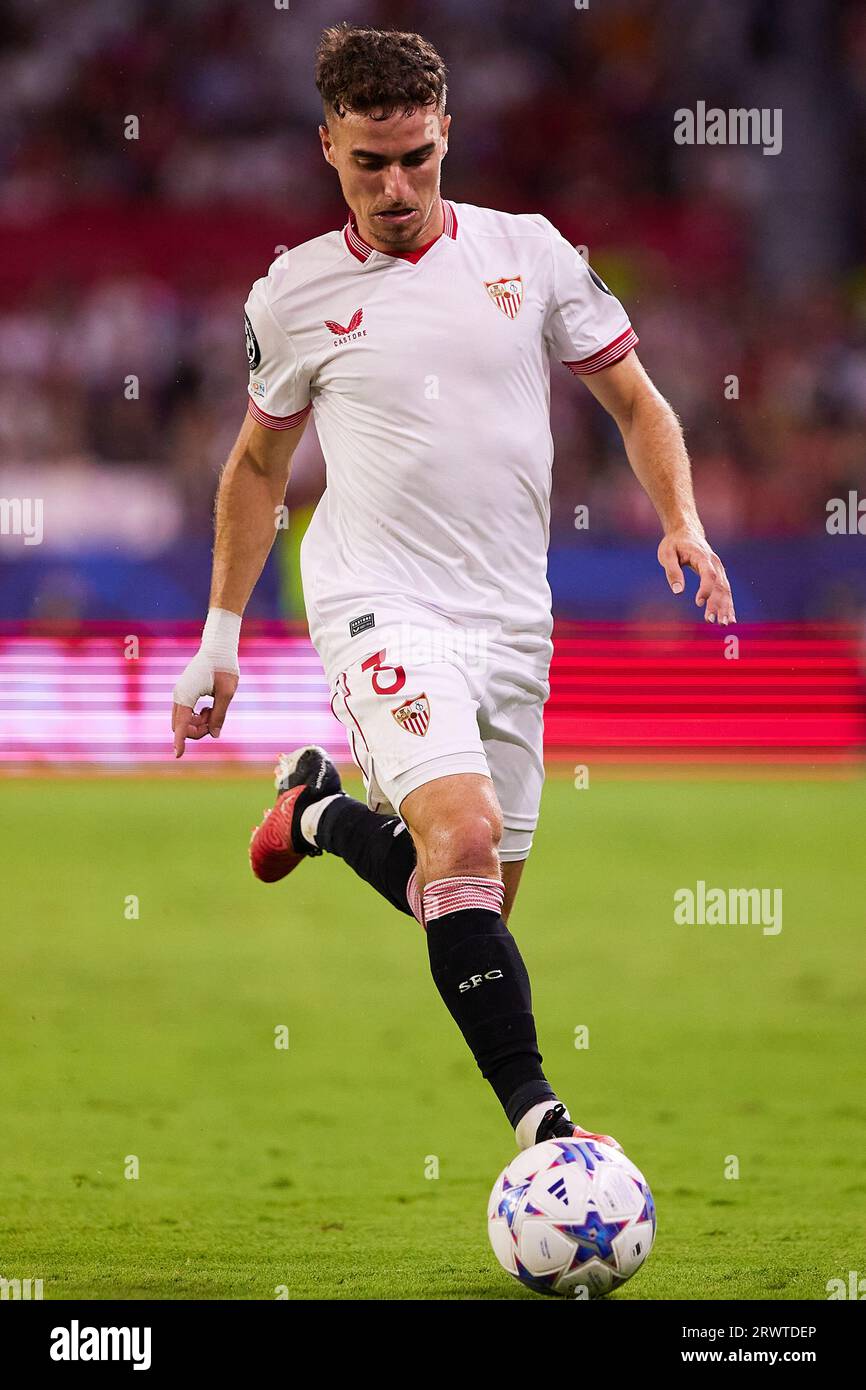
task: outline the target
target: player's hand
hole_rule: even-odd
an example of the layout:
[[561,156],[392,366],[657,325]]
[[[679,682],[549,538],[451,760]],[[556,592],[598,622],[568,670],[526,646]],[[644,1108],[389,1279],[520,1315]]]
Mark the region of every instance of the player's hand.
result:
[[[230,703],[238,687],[239,675],[232,672],[204,670],[200,652],[188,665],[175,688],[172,715],[175,758],[183,756],[186,738],[197,740],[209,735],[218,739]],[[196,711],[195,706],[199,697],[213,695],[213,704]]]
[[699,531],[683,528],[666,534],[658,548],[658,559],[665,572],[672,591],[676,594],[683,592],[685,586],[682,566],[687,566],[698,575],[699,585],[695,601],[697,606],[705,608],[705,621],[725,625],[736,621],[731,589],[723,564]]
[[[209,611],[202,635],[201,646],[180,677],[173,691],[172,726],[176,759],[183,755],[186,738],[197,740],[209,735],[218,739],[231,700],[235,694],[239,680],[238,647],[241,623],[240,614],[212,607]],[[213,696],[213,703],[196,712],[195,708],[199,698]]]

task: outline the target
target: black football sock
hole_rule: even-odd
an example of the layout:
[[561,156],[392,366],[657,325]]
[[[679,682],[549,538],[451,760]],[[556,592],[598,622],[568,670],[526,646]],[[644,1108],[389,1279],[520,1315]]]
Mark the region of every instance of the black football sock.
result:
[[359,875],[399,910],[409,915],[414,915],[407,893],[416,863],[416,849],[409,830],[398,816],[384,816],[372,811],[352,797],[346,795],[333,800],[322,813],[315,834],[317,845],[325,851],[339,856]]
[[504,887],[497,879],[464,876],[438,880],[425,886],[422,898],[431,971],[438,990],[469,1046],[484,1077],[488,1080],[514,1128],[531,1106],[556,1095],[543,1074],[532,1012],[529,977],[517,946],[501,916]]

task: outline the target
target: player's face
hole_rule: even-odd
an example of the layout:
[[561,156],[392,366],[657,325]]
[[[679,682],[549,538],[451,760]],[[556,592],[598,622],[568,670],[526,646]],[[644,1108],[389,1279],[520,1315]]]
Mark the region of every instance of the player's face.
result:
[[374,120],[370,115],[348,112],[343,118],[332,117],[331,128],[319,126],[325,159],[337,170],[345,200],[355,215],[361,236],[374,248],[388,251],[413,250],[429,241],[441,231],[439,188],[441,162],[446,152],[450,116],[442,117],[430,106],[407,116],[397,112],[386,120]]

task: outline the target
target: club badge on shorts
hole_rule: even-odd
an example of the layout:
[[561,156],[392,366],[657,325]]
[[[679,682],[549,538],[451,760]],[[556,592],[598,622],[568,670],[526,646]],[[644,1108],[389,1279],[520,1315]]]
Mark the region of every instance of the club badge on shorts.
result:
[[509,278],[505,278],[492,282],[484,282],[489,296],[500,311],[511,319],[515,318],[521,307],[523,296],[523,284],[521,275]]
[[398,725],[403,729],[418,736],[425,736],[430,723],[430,706],[425,692],[418,696],[405,701],[391,711]]

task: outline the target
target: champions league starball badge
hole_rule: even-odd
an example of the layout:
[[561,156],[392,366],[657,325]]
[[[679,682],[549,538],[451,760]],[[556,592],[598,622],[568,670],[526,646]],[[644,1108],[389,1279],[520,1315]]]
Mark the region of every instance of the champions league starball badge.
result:
[[260,364],[261,360],[261,351],[250,321],[246,313],[244,313],[245,333],[246,350],[249,366],[251,370],[255,370]]

